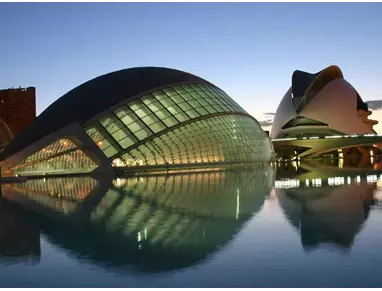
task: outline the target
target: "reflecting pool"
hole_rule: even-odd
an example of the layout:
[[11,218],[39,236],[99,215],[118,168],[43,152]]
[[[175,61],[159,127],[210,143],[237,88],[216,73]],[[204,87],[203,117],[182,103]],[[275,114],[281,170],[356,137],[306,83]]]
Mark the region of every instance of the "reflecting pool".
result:
[[312,163],[295,163],[233,169],[129,176],[110,179],[103,177],[63,177],[28,180],[2,184],[0,206],[0,286],[7,287],[380,287],[382,282],[379,269],[382,262],[382,234],[380,230],[382,221],[382,174],[377,157],[375,161],[351,163],[320,161]]

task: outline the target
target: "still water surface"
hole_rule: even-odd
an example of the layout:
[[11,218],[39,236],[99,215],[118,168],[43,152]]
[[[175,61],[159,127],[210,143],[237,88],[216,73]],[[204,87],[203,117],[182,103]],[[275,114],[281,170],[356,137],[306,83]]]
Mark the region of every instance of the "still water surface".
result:
[[336,162],[323,164],[282,165],[277,167],[249,168],[240,170],[188,173],[120,178],[112,180],[80,177],[29,180],[23,183],[2,185],[2,199],[0,203],[0,287],[382,287],[382,209],[381,172],[376,164],[339,168]]

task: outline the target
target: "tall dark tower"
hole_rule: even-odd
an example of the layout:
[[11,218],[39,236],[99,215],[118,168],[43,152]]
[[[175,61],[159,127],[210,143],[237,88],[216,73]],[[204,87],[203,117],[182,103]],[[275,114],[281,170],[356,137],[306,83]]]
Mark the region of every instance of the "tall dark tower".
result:
[[14,136],[24,129],[29,126],[36,117],[36,91],[35,87],[29,87],[27,88],[15,88],[0,90],[0,119],[4,121],[8,126],[12,132]]

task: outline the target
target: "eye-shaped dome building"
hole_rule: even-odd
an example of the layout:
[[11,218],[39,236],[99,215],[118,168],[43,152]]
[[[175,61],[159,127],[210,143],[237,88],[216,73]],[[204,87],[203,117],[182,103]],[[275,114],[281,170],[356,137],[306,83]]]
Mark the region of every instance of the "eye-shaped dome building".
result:
[[31,126],[16,136],[0,155],[2,175],[26,175],[76,173],[110,169],[114,167],[131,167],[135,168],[185,166],[258,162],[267,162],[275,155],[271,141],[261,128],[259,123],[223,91],[209,82],[192,74],[172,69],[156,67],[139,67],[114,72],[93,79],[75,88],[57,100],[38,116]]
[[276,112],[271,131],[271,138],[310,137],[314,136],[316,137],[341,134],[364,134],[375,133],[373,126],[378,122],[367,118],[372,113],[368,109],[367,104],[363,102],[356,90],[345,80],[341,71],[337,66],[331,66],[319,72],[314,74],[297,70],[293,73],[292,80],[292,85],[283,98]]

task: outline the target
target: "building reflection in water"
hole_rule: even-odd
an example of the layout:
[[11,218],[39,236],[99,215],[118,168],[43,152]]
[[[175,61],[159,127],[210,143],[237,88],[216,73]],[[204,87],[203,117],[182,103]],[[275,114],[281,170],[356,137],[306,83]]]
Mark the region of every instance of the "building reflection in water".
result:
[[[240,231],[248,220],[260,211],[265,200],[273,187],[280,206],[287,219],[299,232],[304,250],[331,247],[348,252],[368,217],[370,209],[377,207],[376,198],[379,194],[375,186],[382,181],[382,173],[369,168],[363,169],[336,168],[329,165],[318,165],[302,163],[296,168],[292,165],[292,171],[280,170],[275,179],[275,169],[270,167],[239,170],[138,176],[105,180],[88,177],[72,177],[28,180],[22,183],[1,185],[3,198],[17,203],[0,200],[1,215],[0,234],[0,258],[18,257],[25,261],[40,260],[40,230],[49,242],[63,249],[77,259],[115,270],[131,269],[142,272],[156,272],[173,270],[195,265],[222,250]],[[30,210],[28,214],[20,210],[21,206]]]
[[338,250],[349,250],[354,242],[355,237],[359,232],[367,219],[371,208],[377,202],[375,197],[377,186],[376,182],[382,178],[381,173],[377,172],[370,172],[370,169],[340,169],[333,167],[315,167],[310,164],[302,164],[296,173],[290,173],[291,178],[287,178],[287,171],[280,171],[275,182],[275,192],[281,208],[289,222],[300,232],[302,244],[305,250],[311,250],[315,248],[332,247]]
[[260,210],[274,183],[274,169],[270,167],[241,170],[187,173],[123,178],[118,178],[112,181],[100,181],[90,177],[38,179],[29,180],[23,183],[2,185],[3,196],[41,214],[39,221],[42,231],[51,243],[58,245],[80,259],[89,261],[98,265],[118,268],[130,268],[143,272],[156,272],[177,269],[197,264],[218,251],[231,241],[249,219]]
[[35,264],[40,262],[40,230],[37,224],[29,221],[26,214],[17,206],[5,200],[0,198],[0,264],[5,264],[26,263]]

